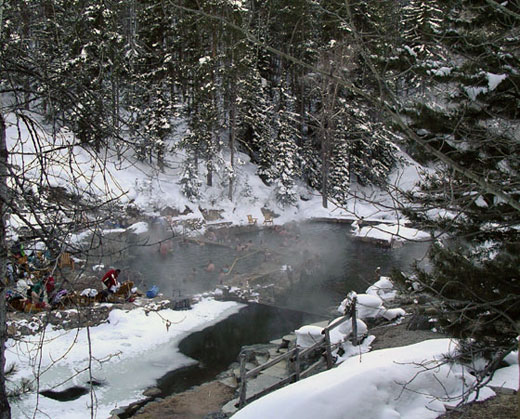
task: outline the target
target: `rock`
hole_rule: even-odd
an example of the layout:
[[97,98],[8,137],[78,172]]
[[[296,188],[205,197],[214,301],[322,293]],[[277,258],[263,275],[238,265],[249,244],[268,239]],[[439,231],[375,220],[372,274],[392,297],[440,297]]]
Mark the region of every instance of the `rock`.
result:
[[236,377],[232,376],[230,377],[224,378],[219,380],[219,382],[228,387],[233,388],[237,388],[238,385]]
[[234,399],[230,401],[222,407],[222,413],[230,416],[238,411],[238,408],[234,405],[239,403],[239,399],[237,398]]
[[150,387],[152,388],[149,388],[143,392],[143,396],[148,397],[155,397],[161,394],[162,392],[159,388],[155,387]]
[[204,419],[227,419],[229,416],[226,414],[222,412],[214,412],[205,416]]
[[414,315],[410,320],[407,329],[412,331],[415,330],[430,330],[431,328],[432,327],[428,317],[423,315]]
[[160,215],[163,216],[177,217],[180,215],[180,211],[178,209],[167,206],[160,210]]
[[243,346],[240,355],[245,354],[246,358],[246,362],[255,362],[257,357],[260,356],[269,357],[269,350],[275,345],[269,344],[258,344],[254,345]]
[[294,334],[291,334],[283,336],[282,340],[286,342],[291,343],[296,341],[296,335]]
[[120,414],[121,415],[125,413],[125,409],[123,408],[115,408],[117,409],[113,409],[110,413],[111,417],[113,417],[118,418]]
[[256,363],[257,365],[261,365],[265,363],[269,360],[269,353],[267,354],[257,354],[255,358],[256,359]]

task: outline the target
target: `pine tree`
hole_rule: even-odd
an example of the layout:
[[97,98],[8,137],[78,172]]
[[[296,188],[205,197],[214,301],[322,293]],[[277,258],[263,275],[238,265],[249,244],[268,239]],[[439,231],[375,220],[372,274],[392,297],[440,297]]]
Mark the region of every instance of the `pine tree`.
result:
[[[414,205],[406,212],[410,218],[434,231],[450,233],[451,240],[433,245],[430,255],[432,270],[427,272],[417,268],[416,276],[439,303],[439,319],[445,330],[466,341],[468,350],[481,351],[496,360],[515,345],[519,331],[516,322],[520,313],[517,280],[520,276],[519,236],[517,226],[520,221],[519,211],[502,199],[496,197],[496,190],[518,203],[519,146],[513,131],[518,114],[516,81],[519,64],[517,59],[508,52],[520,45],[517,33],[519,21],[506,12],[519,13],[514,3],[498,6],[488,2],[473,2],[457,1],[446,18],[447,30],[437,37],[438,48],[444,51],[435,62],[418,60],[417,65],[423,67],[429,82],[424,92],[407,97],[406,112],[410,119],[409,125],[421,138],[456,162],[457,167],[436,162],[436,171],[424,177],[419,190],[405,195]],[[412,150],[426,161],[431,156],[422,150]],[[435,102],[421,100],[435,94]],[[485,179],[488,187],[474,179]]]
[[267,90],[267,81],[261,77],[256,63],[252,58],[252,51],[244,56],[240,64],[243,68],[247,69],[238,80],[237,86],[238,110],[240,116],[238,122],[238,135],[247,146],[252,156],[252,160],[258,165],[258,173],[266,184],[271,184],[274,180],[275,175],[273,171],[274,151],[275,142],[273,138],[274,132],[274,127],[269,126],[274,117],[274,113]]
[[276,143],[274,146],[274,159],[275,193],[278,202],[284,206],[294,205],[297,201],[297,197],[295,189],[295,180],[299,175],[300,160],[297,148],[298,136],[298,132],[295,121],[295,113],[291,111],[294,105],[294,98],[289,95],[282,84],[280,88],[280,107],[276,121],[277,135]]
[[192,158],[189,158],[184,161],[184,165],[183,172],[180,179],[179,183],[181,186],[181,190],[188,199],[193,202],[200,196],[200,191],[201,183],[198,176],[197,164],[196,160]]

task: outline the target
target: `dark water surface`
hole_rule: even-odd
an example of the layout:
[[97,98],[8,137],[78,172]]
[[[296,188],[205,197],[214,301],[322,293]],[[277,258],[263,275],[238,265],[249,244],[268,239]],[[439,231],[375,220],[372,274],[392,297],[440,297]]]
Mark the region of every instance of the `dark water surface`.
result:
[[266,342],[281,337],[303,325],[324,319],[322,317],[314,316],[300,312],[252,303],[224,320],[199,332],[193,333],[181,341],[178,349],[184,354],[199,361],[198,365],[189,366],[170,372],[157,381],[158,386],[162,391],[164,395],[180,392],[193,386],[212,379],[231,364],[236,361],[242,346]]

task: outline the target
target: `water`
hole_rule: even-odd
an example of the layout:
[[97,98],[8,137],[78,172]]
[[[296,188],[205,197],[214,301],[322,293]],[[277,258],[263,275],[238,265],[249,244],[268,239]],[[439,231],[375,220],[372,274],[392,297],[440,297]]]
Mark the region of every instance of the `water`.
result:
[[[136,249],[130,269],[138,270],[143,273],[144,283],[139,285],[144,289],[156,283],[165,296],[186,295],[214,290],[220,283],[218,271],[226,265],[233,266],[233,275],[257,272],[263,269],[279,270],[285,266],[302,267],[306,262],[313,268],[304,281],[299,282],[276,300],[276,306],[320,314],[330,313],[350,290],[362,292],[375,281],[375,269],[380,266],[382,275],[389,274],[392,268],[407,270],[414,261],[423,260],[429,245],[425,243],[408,243],[397,249],[385,249],[354,239],[349,233],[349,227],[341,224],[317,223],[301,223],[287,228],[289,235],[271,228],[235,230],[221,247],[209,244],[201,246],[191,242],[183,243],[179,237],[173,240],[172,253],[165,257],[160,254],[158,245]],[[239,252],[234,248],[238,242],[242,244],[250,242],[252,250]],[[210,262],[214,263],[216,268],[213,273],[204,270]],[[265,249],[271,253],[269,260],[265,261]]]
[[212,379],[236,360],[242,346],[265,342],[278,338],[294,330],[302,325],[324,319],[319,317],[300,312],[257,304],[249,304],[248,306],[218,323],[199,332],[193,333],[181,341],[178,349],[184,354],[199,361],[199,365],[193,365],[170,372],[158,380],[157,386],[162,390],[162,396],[182,391],[195,385]]

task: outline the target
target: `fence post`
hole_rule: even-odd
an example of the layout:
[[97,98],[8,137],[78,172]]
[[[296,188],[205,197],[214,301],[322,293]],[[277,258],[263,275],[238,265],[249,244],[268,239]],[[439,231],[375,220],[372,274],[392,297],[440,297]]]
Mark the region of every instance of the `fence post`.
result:
[[353,297],[352,302],[351,310],[352,328],[352,343],[355,347],[356,346],[358,345],[358,341],[357,334],[358,334],[357,327],[357,318],[356,309],[357,301],[357,297]]
[[240,356],[240,380],[239,403],[239,409],[240,409],[245,406],[246,402],[247,383],[246,382],[246,355],[247,354],[243,353]]
[[300,377],[300,363],[299,348],[297,347],[295,348],[294,363],[295,381],[299,381]]
[[327,369],[331,369],[333,365],[332,361],[331,344],[330,337],[330,333],[329,329],[325,329],[325,337],[326,353]]

